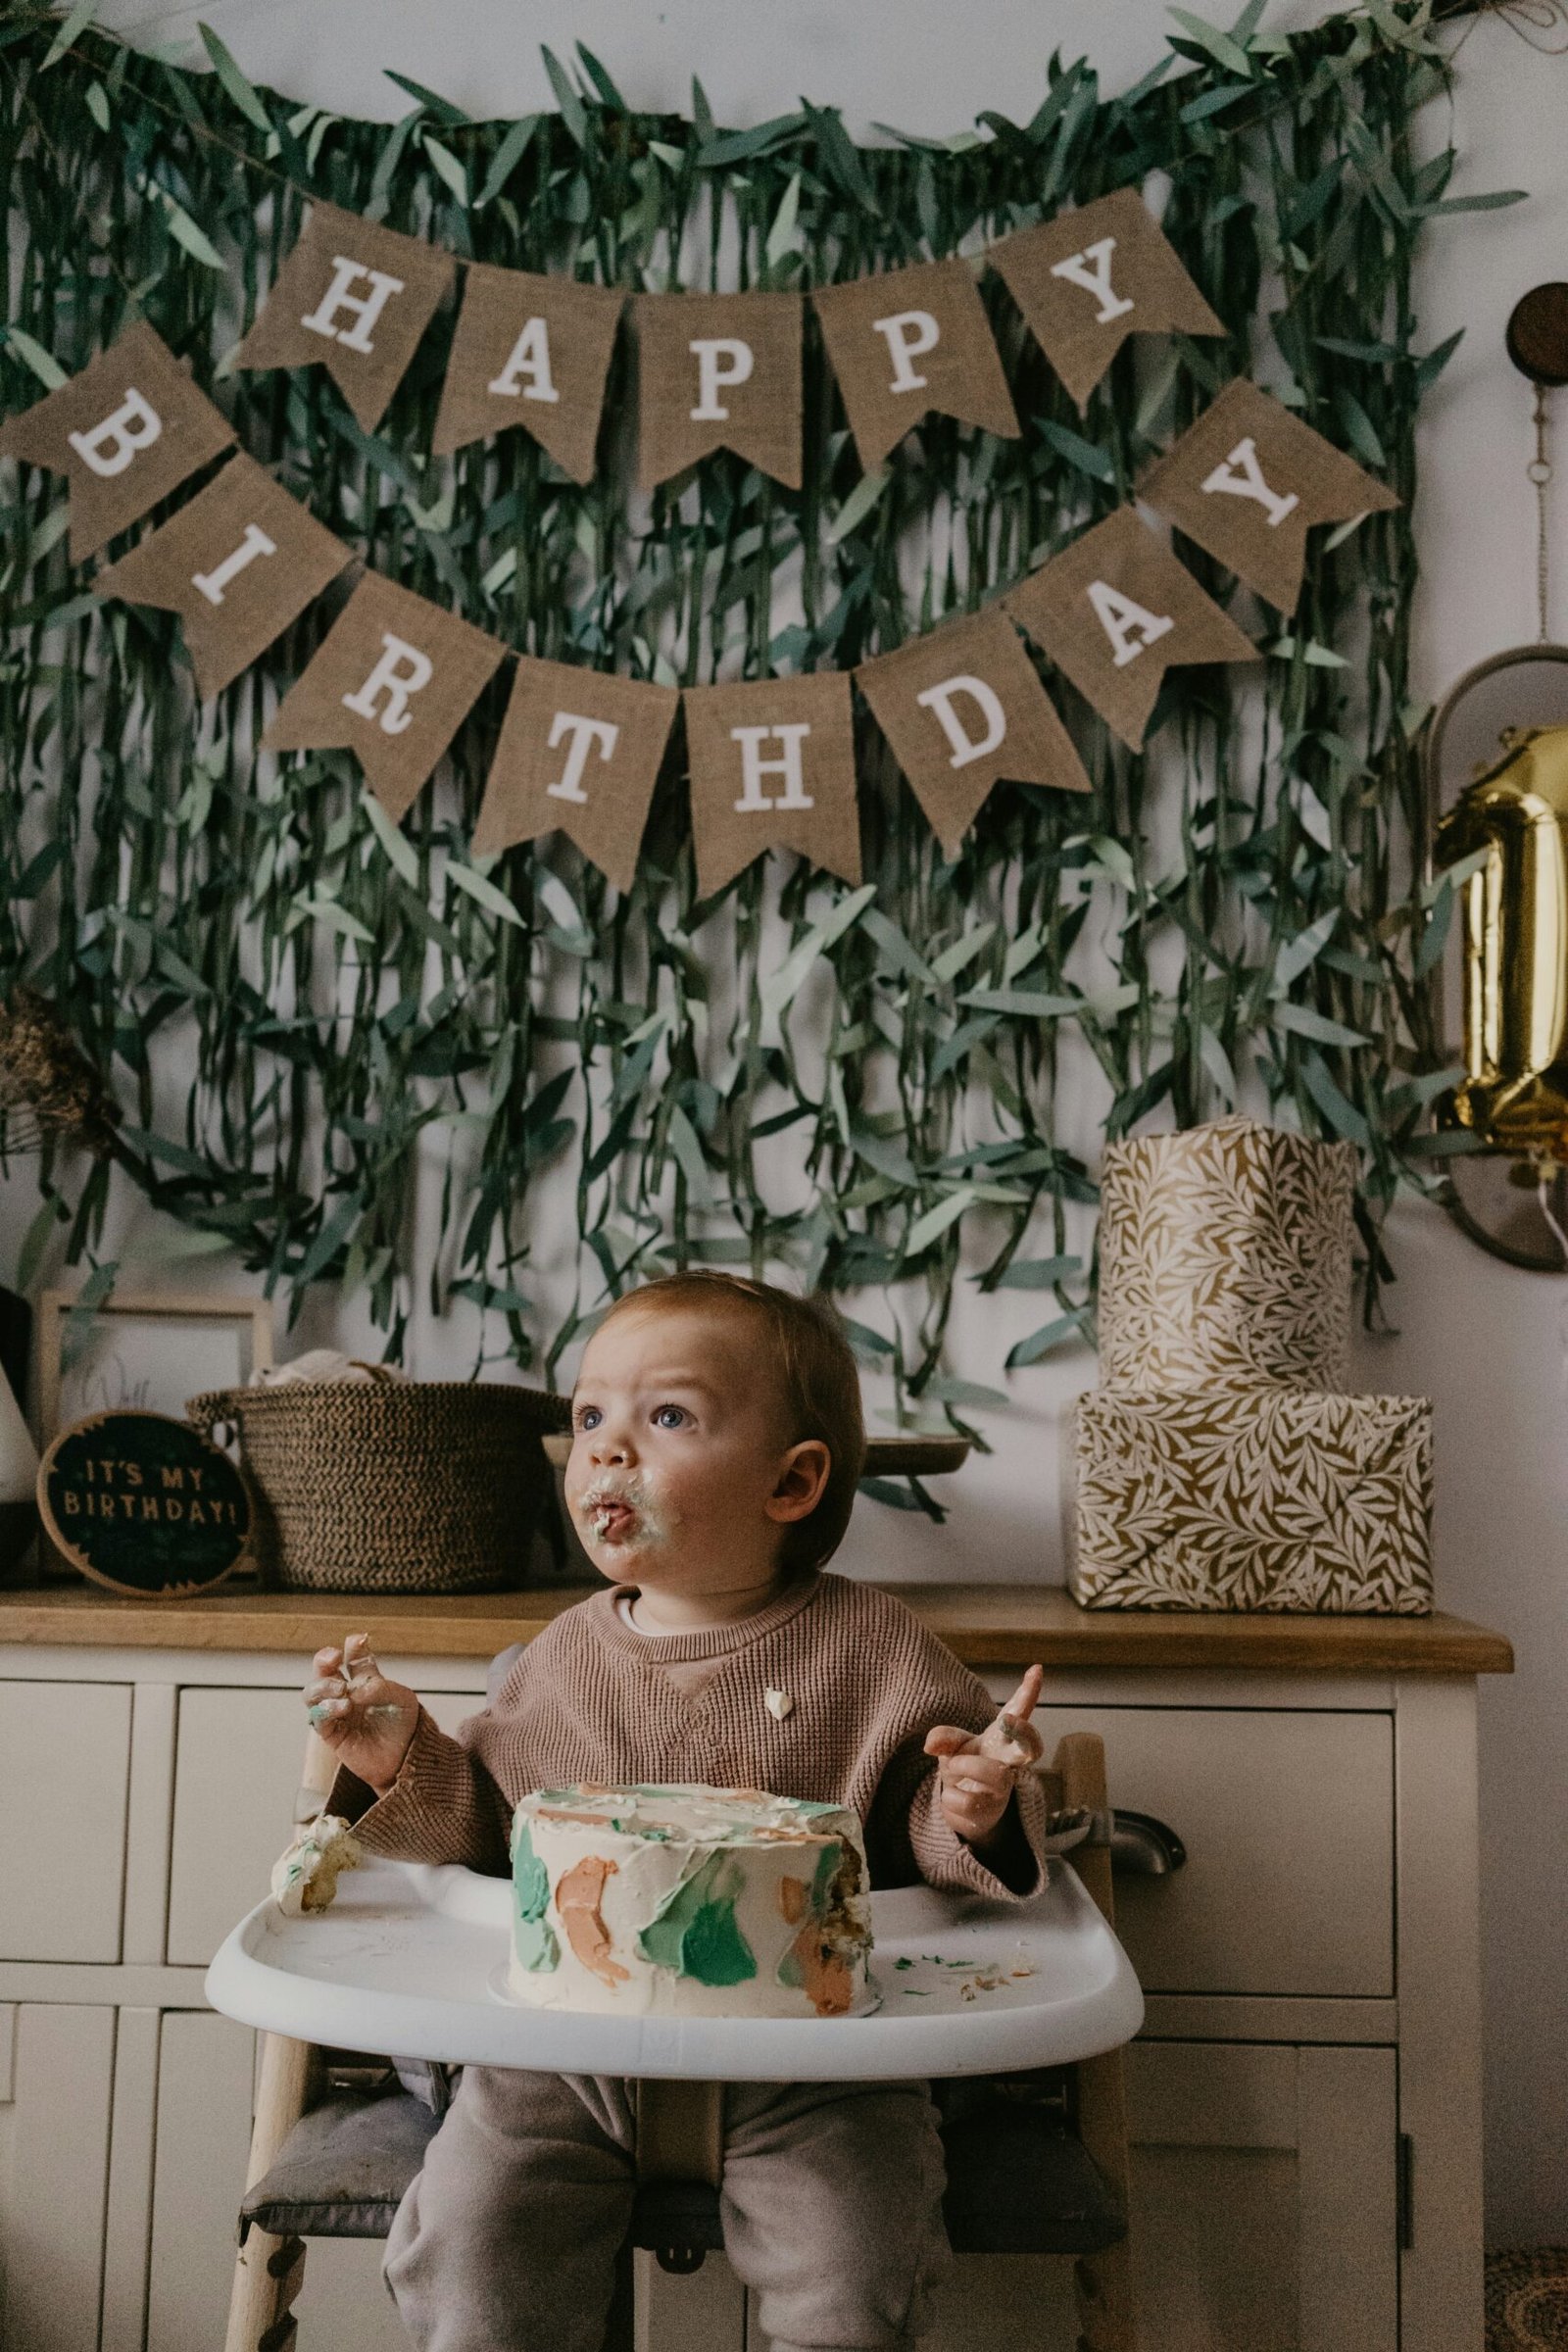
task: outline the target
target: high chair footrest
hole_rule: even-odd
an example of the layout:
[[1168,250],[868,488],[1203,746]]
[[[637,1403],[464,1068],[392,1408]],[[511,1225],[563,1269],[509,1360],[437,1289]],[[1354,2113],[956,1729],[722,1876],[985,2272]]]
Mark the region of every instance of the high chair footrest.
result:
[[[945,2207],[949,2235],[957,2252],[1090,2253],[1120,2241],[1125,2222],[1088,2155],[1056,2107],[991,2103],[979,2082],[964,2085],[963,2104],[942,2125],[949,2179]],[[240,2231],[256,2226],[278,2235],[384,2238],[408,2185],[419,2170],[439,2120],[420,2100],[399,2089],[374,2092],[337,2089],[294,2126],[270,2171],[244,2195]],[[649,2182],[638,2191],[631,2233],[634,2245],[657,2251],[673,2245],[710,2252],[723,2248],[718,2193],[702,2183]]]

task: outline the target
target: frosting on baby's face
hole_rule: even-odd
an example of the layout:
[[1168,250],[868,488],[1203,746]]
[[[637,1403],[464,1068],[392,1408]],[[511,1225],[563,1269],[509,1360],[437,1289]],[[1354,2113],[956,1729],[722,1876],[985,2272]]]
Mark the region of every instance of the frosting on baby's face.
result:
[[685,1306],[617,1313],[589,1341],[573,1398],[573,1443],[565,1476],[566,1503],[584,1548],[606,1577],[684,1595],[701,1595],[718,1576],[727,1591],[748,1579],[764,1588],[774,1574],[784,1528],[813,1505],[827,1471],[827,1448],[814,1441],[792,1446],[782,1441],[783,1408],[772,1367],[742,1318]]

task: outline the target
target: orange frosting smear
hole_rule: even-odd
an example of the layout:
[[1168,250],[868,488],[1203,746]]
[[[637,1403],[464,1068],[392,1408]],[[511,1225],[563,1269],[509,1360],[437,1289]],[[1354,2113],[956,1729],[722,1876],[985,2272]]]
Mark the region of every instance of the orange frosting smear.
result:
[[854,1987],[853,1973],[845,1957],[825,1941],[814,1919],[804,1925],[791,1949],[801,1969],[804,1988],[819,2016],[846,2014],[852,2005]]
[[555,1899],[571,1948],[578,1960],[610,1987],[628,1980],[628,1971],[612,1958],[611,1940],[600,1911],[605,1884],[617,1870],[616,1862],[601,1856],[585,1856],[560,1881]]
[[786,1876],[779,1880],[777,1896],[780,1912],[786,1923],[795,1926],[806,1916],[809,1887],[806,1881]]

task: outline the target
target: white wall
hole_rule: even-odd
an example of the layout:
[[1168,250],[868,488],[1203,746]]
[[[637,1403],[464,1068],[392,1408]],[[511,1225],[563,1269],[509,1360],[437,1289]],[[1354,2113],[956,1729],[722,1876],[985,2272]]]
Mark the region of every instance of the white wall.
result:
[[[1568,1481],[1563,1283],[1514,1272],[1479,1253],[1436,1213],[1412,1203],[1394,1224],[1396,1337],[1360,1347],[1359,1385],[1431,1395],[1437,1402],[1440,1601],[1503,1629],[1519,1646],[1520,1673],[1483,1692],[1487,1931],[1489,2190],[1495,2242],[1568,2238],[1568,2046],[1561,1990],[1568,1873],[1568,1565],[1560,1557]],[[853,131],[877,121],[933,132],[962,127],[983,105],[1025,116],[1038,100],[1048,49],[1091,54],[1110,88],[1138,77],[1155,58],[1167,21],[1159,0],[1127,0],[1111,11],[1086,0],[968,0],[957,35],[949,0],[885,0],[878,9],[831,7],[818,0],[540,0],[522,32],[511,0],[473,0],[436,10],[416,1],[211,0],[199,11],[151,10],[122,1],[100,13],[146,43],[188,37],[198,12],[215,24],[248,71],[294,95],[343,111],[395,116],[406,102],[377,70],[391,64],[481,114],[518,113],[550,101],[534,44],[544,38],[564,56],[579,36],[603,58],[633,105],[682,106],[693,67],[700,71],[721,121],[739,124],[790,109],[800,93],[843,105]],[[1431,403],[1424,440],[1418,685],[1429,696],[1482,655],[1535,635],[1528,392],[1503,359],[1502,324],[1521,291],[1563,272],[1568,185],[1561,127],[1568,65],[1541,56],[1494,20],[1471,27],[1462,46],[1453,134],[1464,158],[1456,189],[1527,186],[1530,205],[1434,226],[1419,307],[1427,346],[1463,324],[1467,341]],[[954,1483],[948,1529],[866,1507],[857,1528],[853,1565],[870,1575],[1059,1580],[1053,1455],[1060,1407],[1094,1370],[1087,1356],[1014,1376],[1015,1409],[990,1425],[998,1453]],[[953,1324],[954,1369],[984,1380],[1037,1314],[1026,1299],[979,1301],[971,1291]],[[413,1369],[424,1376],[468,1368],[473,1331],[424,1323],[414,1330]],[[34,1200],[25,1174],[0,1189],[0,1271],[10,1265]],[[318,1298],[297,1342],[370,1337]],[[1561,627],[1568,631],[1568,492],[1554,502],[1562,564]],[[155,1221],[127,1201],[122,1231],[149,1235]],[[1309,22],[1316,7],[1277,6],[1269,22]]]

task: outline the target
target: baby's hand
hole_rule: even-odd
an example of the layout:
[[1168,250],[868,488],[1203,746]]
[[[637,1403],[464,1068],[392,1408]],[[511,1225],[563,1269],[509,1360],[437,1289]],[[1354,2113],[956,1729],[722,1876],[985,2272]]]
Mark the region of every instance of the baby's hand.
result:
[[352,1634],[340,1647],[326,1646],[317,1652],[304,1696],[314,1726],[341,1763],[380,1794],[392,1787],[413,1738],[420,1704],[414,1690],[385,1678],[370,1651],[368,1635]]
[[924,1752],[937,1757],[944,1819],[956,1836],[972,1845],[984,1845],[996,1836],[1010,1803],[1018,1778],[1043,1752],[1043,1740],[1030,1720],[1040,1695],[1044,1668],[1031,1665],[1008,1704],[981,1736],[951,1726],[938,1726],[927,1735]]

